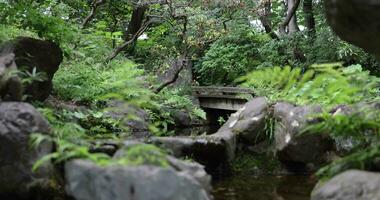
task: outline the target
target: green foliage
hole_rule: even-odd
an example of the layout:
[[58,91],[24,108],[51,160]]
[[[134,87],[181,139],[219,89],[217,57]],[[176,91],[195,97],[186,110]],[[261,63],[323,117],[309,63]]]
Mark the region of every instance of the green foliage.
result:
[[346,140],[351,141],[352,145],[350,152],[342,158],[339,159],[319,170],[317,174],[320,178],[329,178],[345,170],[352,169],[369,169],[371,165],[380,155],[380,149],[378,146],[380,143],[380,112],[377,110],[370,107],[366,107],[347,115],[339,114],[333,115],[326,113],[317,116],[319,120],[319,122],[308,126],[304,131],[313,134],[319,133],[330,134],[337,142]]
[[128,100],[142,101],[149,97],[150,91],[142,86],[143,82],[137,78],[144,73],[131,61],[127,60],[125,61],[116,61],[106,66],[101,63],[87,63],[83,62],[65,67],[60,68],[60,69],[55,76],[54,81],[55,91],[59,97],[67,100],[71,100],[83,102],[92,102],[102,100],[113,97],[119,97]]
[[120,164],[129,166],[150,165],[164,167],[169,167],[169,164],[167,160],[167,154],[161,149],[155,146],[146,144],[142,144],[140,145],[136,145],[128,148],[123,152],[122,156],[118,157],[116,164]]
[[338,64],[325,64],[323,65],[312,65],[310,69],[303,73],[300,68],[292,68],[288,66],[283,68],[278,67],[268,68],[261,70],[254,71],[238,79],[238,81],[242,82],[242,86],[252,88],[258,96],[267,96],[271,101],[283,100],[292,102],[298,104],[311,104],[316,103],[324,105],[333,105],[347,103],[352,103],[377,97],[378,92],[379,78],[373,77],[366,72],[361,71],[361,66],[355,65],[345,68]]
[[222,37],[212,44],[209,50],[205,54],[205,56],[201,59],[196,67],[196,72],[198,75],[199,82],[203,85],[226,85],[230,84],[238,77],[256,68],[256,66],[260,63],[261,59],[258,48],[267,38],[265,36],[251,32],[247,26],[243,31],[239,31],[233,32],[229,35]]

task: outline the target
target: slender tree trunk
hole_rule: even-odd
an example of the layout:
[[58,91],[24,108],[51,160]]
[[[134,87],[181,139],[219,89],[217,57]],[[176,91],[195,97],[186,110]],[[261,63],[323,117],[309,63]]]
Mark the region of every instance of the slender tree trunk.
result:
[[147,11],[147,7],[143,6],[145,7],[138,7],[133,10],[131,19],[128,25],[127,29],[124,34],[124,40],[127,41],[131,39],[133,35],[135,35],[139,29],[140,29],[144,20],[146,9]]
[[277,39],[278,37],[273,31],[272,22],[270,16],[271,18],[271,0],[264,0],[264,9],[261,10],[259,15],[260,15],[259,19],[264,27],[266,33],[270,35],[272,39]]
[[308,33],[308,34],[310,37],[314,37],[316,32],[315,29],[315,20],[313,12],[313,1],[311,0],[304,0],[303,6],[303,10],[305,14],[305,22]]
[[[300,2],[300,0],[287,0],[287,2],[288,2],[286,6],[287,8],[287,14],[285,18],[281,24],[280,25],[280,33],[284,35],[284,34],[289,33],[291,34],[292,33],[299,31],[299,28],[297,23],[296,12],[299,6]],[[286,27],[288,27],[288,31],[286,31]]]
[[[300,31],[297,20],[297,14],[295,10],[294,13],[290,20],[289,24],[288,25],[288,33],[290,34]],[[299,6],[294,3],[296,3],[295,0],[288,0],[288,11],[287,11],[288,13],[292,12],[293,7],[297,6],[297,7]]]

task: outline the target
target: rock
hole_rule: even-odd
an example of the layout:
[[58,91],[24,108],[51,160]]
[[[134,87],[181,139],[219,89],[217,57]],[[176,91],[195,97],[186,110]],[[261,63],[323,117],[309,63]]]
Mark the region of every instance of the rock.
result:
[[189,157],[198,162],[206,166],[206,169],[211,172],[217,169],[222,168],[234,159],[236,146],[236,140],[232,132],[228,133],[222,133],[220,132],[216,135],[205,136],[191,137],[153,137],[145,141],[146,142],[169,150],[176,157]]
[[380,36],[379,38],[380,31],[379,27],[380,27],[380,0],[325,0],[325,7],[327,20],[332,28],[342,39],[362,48],[371,53],[374,53],[380,60]]
[[69,195],[79,200],[155,200],[159,199],[172,200],[182,199],[185,200],[208,200],[210,198],[207,192],[197,180],[188,174],[176,171],[172,168],[166,168],[151,166],[137,166],[133,167],[117,166],[100,167],[90,161],[78,160],[74,160],[65,164],[66,178],[66,190]]
[[15,61],[15,55],[12,53],[8,53],[6,54],[0,54],[0,100],[7,101],[21,101],[23,97],[23,89],[21,79],[15,75],[11,74],[17,72],[17,67]]
[[289,167],[294,169],[289,170],[315,170],[320,165],[326,161],[326,154],[328,151],[333,149],[331,139],[321,134],[305,134],[300,136],[299,134],[308,123],[312,122],[312,118],[309,116],[323,112],[320,106],[305,106],[293,107],[288,104],[279,103],[274,106],[274,117],[280,122],[276,124],[275,137],[275,146],[276,154],[280,161]]
[[185,161],[177,159],[171,156],[167,156],[168,161],[170,164],[172,168],[176,169],[179,173],[184,174],[186,174],[192,177],[196,180],[197,180],[200,185],[205,189],[208,194],[212,191],[211,182],[211,176],[207,174],[204,168],[204,166],[194,162]]
[[149,124],[149,117],[148,113],[144,110],[135,106],[127,105],[123,102],[121,101],[113,100],[108,103],[108,107],[110,108],[106,115],[112,118],[117,120],[121,120],[123,123],[122,125],[129,128],[131,131],[133,136],[137,138],[143,137],[147,137],[151,135],[148,130]]
[[192,121],[191,117],[189,113],[184,111],[176,111],[175,113],[174,111],[172,118],[173,116],[174,122],[176,127],[190,127],[192,125]]
[[[126,142],[125,140],[123,148],[117,151],[113,157],[115,160],[125,158],[127,157],[130,158],[134,156],[130,151],[134,147],[133,151],[137,152],[138,157],[147,159],[142,163],[145,165],[154,165],[160,159],[166,160],[170,167],[174,169],[180,173],[183,173],[189,175],[199,182],[205,190],[209,193],[211,192],[211,178],[204,169],[204,166],[194,162],[186,161],[181,160],[169,155],[167,155],[160,153],[158,155],[156,151],[160,151],[160,149],[155,147],[150,146],[141,142],[131,140]],[[153,157],[151,156],[157,154],[154,159],[148,158],[147,156]]]
[[0,104],[0,194],[4,195],[8,194],[12,196],[28,197],[28,186],[41,179],[49,178],[52,172],[52,165],[47,164],[42,167],[36,172],[32,172],[32,167],[37,160],[52,152],[52,144],[49,142],[43,142],[37,149],[31,148],[29,144],[30,136],[33,133],[49,134],[51,130],[48,123],[31,105],[24,103],[4,102]]
[[325,183],[321,185],[317,185],[314,189],[311,196],[311,200],[380,200],[380,173],[375,173],[356,170],[349,170],[338,175],[333,178]]
[[41,81],[35,81],[24,88],[24,95],[28,95],[28,100],[38,100],[42,101],[46,99],[50,94],[52,90],[52,80],[54,75],[63,59],[63,53],[59,46],[53,42],[40,40],[32,38],[24,37],[19,37],[14,40],[4,43],[0,48],[0,55],[3,55],[13,53],[15,56],[15,61],[18,69],[22,71],[25,70],[33,74],[34,67],[38,73],[45,73],[45,80]]
[[269,112],[269,104],[266,98],[262,97],[257,97],[259,98],[255,98],[247,103],[236,113],[232,114],[230,118],[222,129],[228,128],[238,135],[242,142],[249,144],[255,144],[264,140],[265,140],[265,125]]

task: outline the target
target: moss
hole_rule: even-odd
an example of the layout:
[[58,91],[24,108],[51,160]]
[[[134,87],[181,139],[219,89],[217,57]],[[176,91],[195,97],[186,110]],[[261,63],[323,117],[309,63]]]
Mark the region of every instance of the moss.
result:
[[153,145],[143,144],[139,144],[141,145],[136,145],[125,150],[125,151],[121,157],[120,157],[115,161],[111,163],[111,165],[113,164],[130,166],[149,165],[163,167],[169,167],[169,163],[167,159],[167,154],[161,149]]

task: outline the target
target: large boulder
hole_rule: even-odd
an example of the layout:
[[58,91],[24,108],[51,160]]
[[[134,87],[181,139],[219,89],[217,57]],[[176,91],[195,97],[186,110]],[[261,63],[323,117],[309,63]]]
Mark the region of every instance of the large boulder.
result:
[[297,107],[287,103],[277,103],[274,107],[274,117],[280,122],[276,124],[275,137],[275,148],[276,154],[280,161],[287,165],[292,170],[314,170],[327,161],[327,152],[333,149],[333,145],[331,139],[321,134],[309,134],[305,133],[301,135],[301,133],[308,124],[313,122],[313,115],[323,112],[320,106],[301,106]]
[[220,130],[230,129],[233,132],[238,135],[239,139],[244,143],[251,144],[255,144],[264,140],[265,140],[265,125],[267,118],[269,115],[269,104],[266,98],[262,97],[257,97],[259,98],[255,98],[247,103],[239,110],[235,113],[231,115],[231,116],[227,122]]
[[161,200],[175,200],[179,199],[186,200],[206,200],[210,199],[208,192],[197,179],[190,175],[188,172],[178,171],[170,167],[165,168],[154,166],[139,166],[129,167],[118,165],[103,167],[98,166],[90,161],[78,160],[68,162],[65,166],[66,178],[66,190],[68,194],[78,200]]
[[52,90],[52,80],[54,75],[63,59],[63,53],[59,46],[53,42],[40,40],[32,38],[24,37],[20,37],[13,40],[5,43],[1,45],[0,50],[0,56],[2,55],[15,54],[15,62],[17,66],[18,70],[27,71],[32,74],[34,69],[36,69],[36,72],[45,74],[44,80],[40,81],[33,81],[33,83],[27,85],[24,89],[24,95],[27,95],[27,100],[45,100],[50,94]]
[[380,36],[379,38],[380,31],[379,26],[380,28],[380,0],[326,0],[325,3],[326,12],[327,16],[327,20],[332,28],[342,39],[362,48],[369,52],[374,53],[380,60]]
[[10,196],[19,198],[24,197],[28,198],[29,189],[36,181],[48,178],[52,172],[52,167],[48,163],[35,172],[32,171],[32,167],[37,160],[52,152],[52,144],[48,142],[44,142],[37,148],[33,148],[29,145],[30,139],[30,135],[33,133],[47,134],[51,131],[48,123],[30,104],[23,103],[2,102],[4,103],[0,103],[0,195]]
[[146,142],[161,147],[170,151],[173,156],[178,157],[189,157],[202,164],[205,165],[208,171],[212,172],[222,168],[227,167],[228,163],[234,159],[235,155],[236,143],[236,139],[235,135],[231,132],[219,132],[212,135],[207,136],[185,137],[153,137],[145,141]]
[[311,200],[380,200],[380,173],[375,173],[356,170],[350,170],[336,176],[327,182],[316,186],[312,193]]

